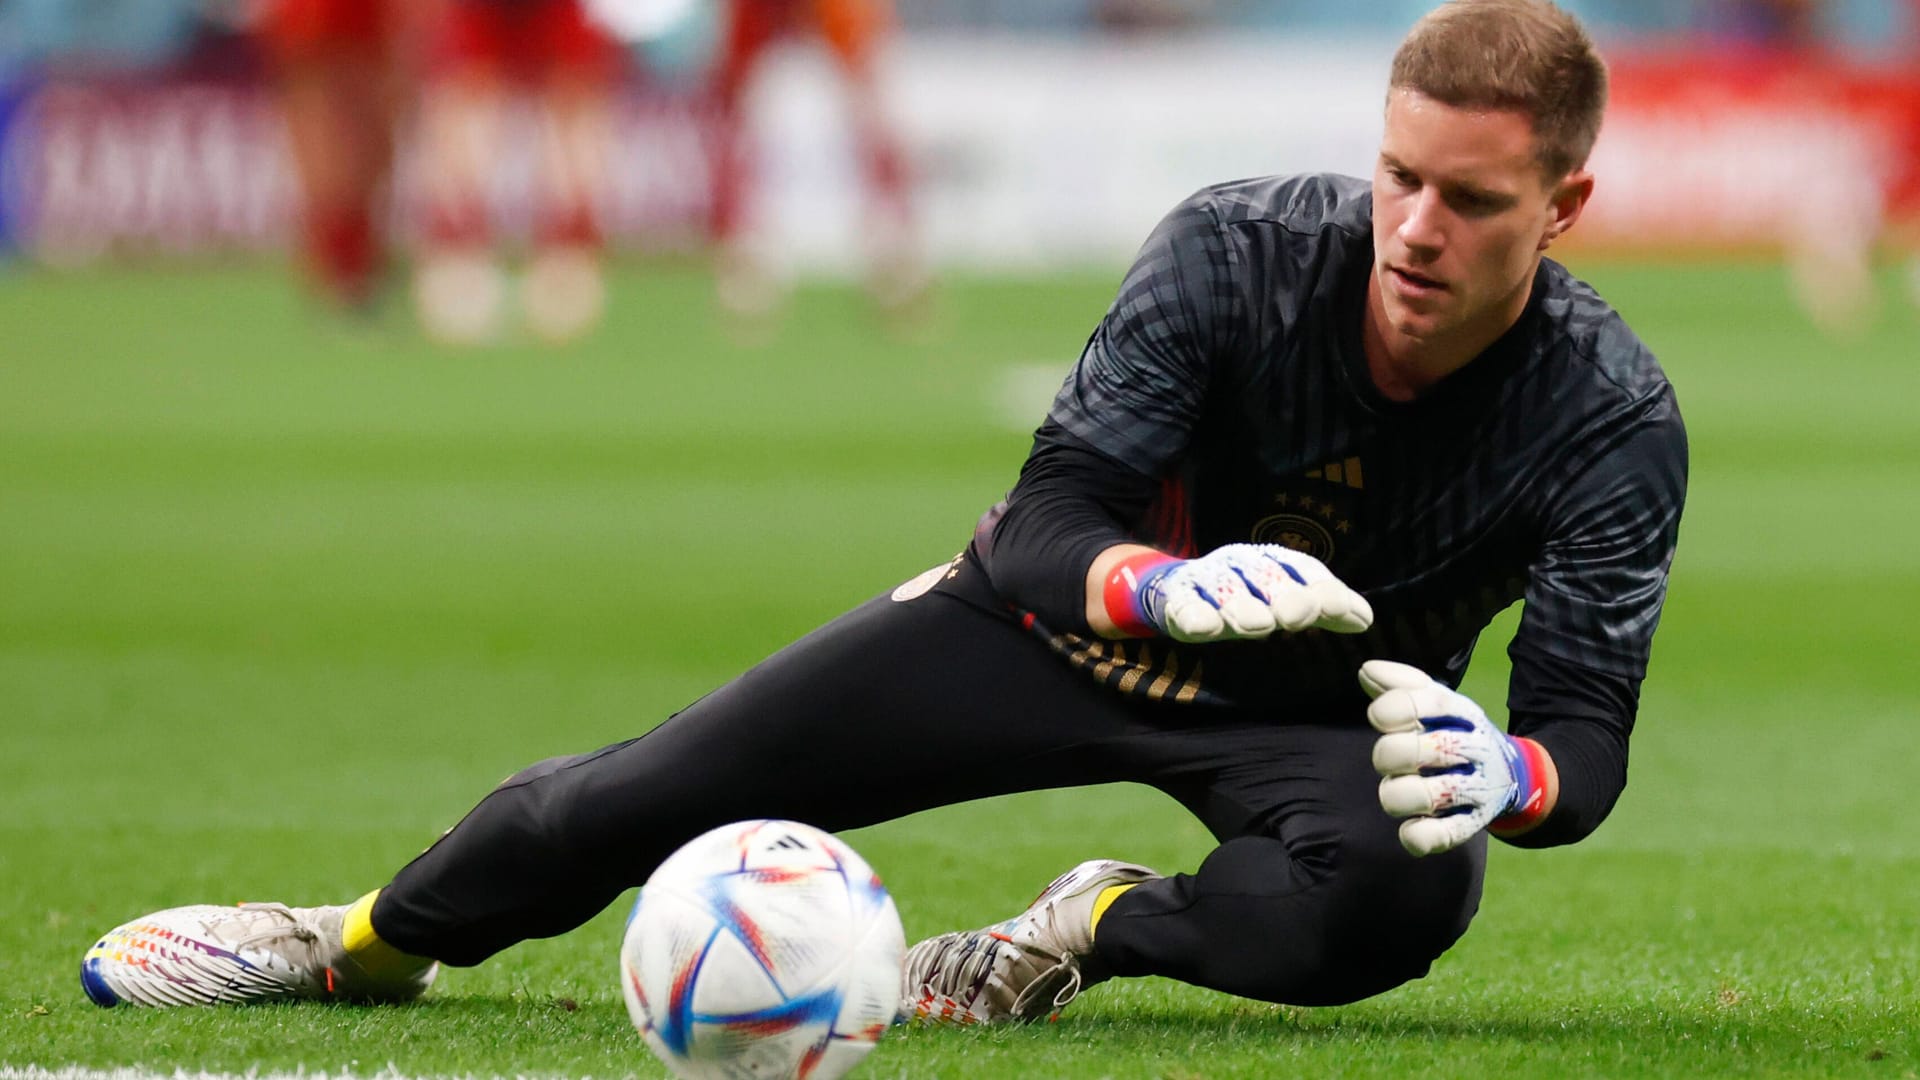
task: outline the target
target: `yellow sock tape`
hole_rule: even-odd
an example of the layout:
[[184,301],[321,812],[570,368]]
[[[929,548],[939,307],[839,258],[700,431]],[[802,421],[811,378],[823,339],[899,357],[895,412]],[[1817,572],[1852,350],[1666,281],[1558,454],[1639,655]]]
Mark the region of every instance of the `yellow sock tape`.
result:
[[1090,930],[1090,935],[1097,933],[1098,924],[1107,910],[1118,897],[1126,891],[1134,887],[1137,882],[1106,887],[1099,893],[1093,907]]
[[397,950],[378,936],[370,922],[370,912],[380,891],[375,889],[350,905],[343,918],[343,946],[349,957],[365,971],[376,976],[402,976],[422,970],[432,962]]

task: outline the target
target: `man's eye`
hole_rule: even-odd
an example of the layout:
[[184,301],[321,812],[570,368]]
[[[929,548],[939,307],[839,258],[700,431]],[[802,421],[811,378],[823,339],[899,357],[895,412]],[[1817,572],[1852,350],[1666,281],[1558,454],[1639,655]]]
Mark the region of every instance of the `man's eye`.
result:
[[1460,193],[1449,200],[1460,213],[1474,215],[1482,215],[1494,212],[1497,208],[1496,200],[1486,195],[1467,193]]

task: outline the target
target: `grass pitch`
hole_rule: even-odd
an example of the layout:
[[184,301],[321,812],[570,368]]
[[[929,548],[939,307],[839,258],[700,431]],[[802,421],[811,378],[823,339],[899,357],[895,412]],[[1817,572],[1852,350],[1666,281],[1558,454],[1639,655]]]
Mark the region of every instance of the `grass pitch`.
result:
[[[698,274],[632,269],[616,280],[614,321],[592,342],[567,350],[436,351],[398,327],[361,333],[319,328],[274,269],[10,275],[0,290],[0,1067],[494,1075],[664,1076],[628,1025],[613,974],[623,903],[571,936],[519,946],[407,1008],[301,1007],[156,1012],[95,1010],[76,983],[79,957],[104,928],[159,906],[250,899],[334,903],[380,883],[499,778],[529,761],[629,737],[824,619],[950,555],[1014,476],[1044,404],[1030,372],[1065,370],[1118,277],[950,284],[934,333],[890,338],[850,290],[809,290],[769,342],[745,347],[717,332]],[[864,1064],[861,1077],[1088,1077],[1830,1075],[1912,1079],[1920,1068],[1920,844],[1907,803],[1920,742],[1911,620],[1919,607],[1920,319],[1896,309],[1846,343],[1807,329],[1770,268],[1585,268],[1665,359],[1693,435],[1693,494],[1634,748],[1631,787],[1602,831],[1574,849],[1495,852],[1480,918],[1429,978],[1352,1007],[1303,1011],[1237,1000],[1157,979],[1106,985],[1053,1024],[1015,1030],[896,1032]],[[1094,853],[1191,868],[1211,845],[1200,828],[1153,791],[1112,786],[952,807],[851,835],[896,894],[910,938],[1010,913],[1059,870]],[[1494,707],[1503,702],[1505,622],[1486,638],[1467,690]]]

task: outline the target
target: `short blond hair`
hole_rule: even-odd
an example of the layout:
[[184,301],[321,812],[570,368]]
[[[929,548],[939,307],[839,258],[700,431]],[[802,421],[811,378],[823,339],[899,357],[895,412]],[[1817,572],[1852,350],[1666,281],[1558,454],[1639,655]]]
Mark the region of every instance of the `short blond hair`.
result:
[[1529,116],[1536,143],[1536,157],[1548,179],[1553,181],[1585,165],[1599,133],[1608,97],[1608,69],[1579,20],[1548,0],[1450,0],[1421,18],[1403,41],[1393,61],[1388,91],[1406,89],[1454,107],[1518,110]]

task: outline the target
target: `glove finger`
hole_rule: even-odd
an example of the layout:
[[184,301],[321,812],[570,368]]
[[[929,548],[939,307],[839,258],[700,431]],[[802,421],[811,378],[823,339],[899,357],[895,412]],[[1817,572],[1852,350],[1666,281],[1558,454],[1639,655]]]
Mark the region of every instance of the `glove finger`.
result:
[[1427,770],[1455,768],[1470,762],[1460,751],[1460,742],[1456,734],[1451,732],[1429,733],[1410,731],[1382,735],[1374,744],[1372,759],[1377,772],[1384,776],[1417,774]]
[[1404,689],[1381,691],[1367,709],[1369,723],[1378,731],[1383,733],[1421,731],[1419,703],[1412,690]]
[[1371,627],[1373,620],[1373,612],[1368,601],[1358,593],[1337,580],[1332,578],[1309,586],[1309,590],[1318,596],[1320,612],[1315,624],[1322,629],[1340,633],[1358,633]]
[[1433,684],[1433,680],[1417,667],[1393,661],[1379,659],[1366,661],[1359,670],[1359,681],[1370,697],[1377,698],[1387,691],[1398,689],[1410,689]]
[[1197,594],[1189,593],[1169,600],[1165,608],[1166,629],[1169,636],[1184,642],[1207,642],[1219,638],[1227,627],[1218,609]]
[[1336,578],[1324,564],[1312,556],[1288,549],[1239,545],[1229,555],[1229,563],[1240,571],[1254,590],[1266,599],[1278,624],[1288,631],[1298,631],[1314,626],[1339,632],[1359,632],[1372,624],[1371,605]]
[[1398,829],[1402,847],[1414,856],[1422,857],[1450,850],[1464,843],[1480,830],[1481,826],[1465,815],[1442,817],[1417,817],[1403,822]]
[[1441,684],[1433,683],[1428,686],[1408,690],[1421,724],[1429,730],[1465,731],[1471,729],[1480,723],[1488,723],[1484,714],[1474,702]]
[[1281,594],[1300,590],[1301,583],[1289,575],[1283,564],[1255,550],[1251,552],[1235,552],[1226,557],[1226,564],[1256,601],[1273,608],[1269,617],[1278,622],[1283,609],[1272,606]]
[[1422,750],[1420,744],[1422,737],[1418,732],[1397,732],[1383,735],[1375,741],[1372,752],[1372,765],[1383,778],[1417,773],[1421,767]]
[[1267,605],[1275,622],[1289,632],[1303,630],[1316,624],[1321,616],[1320,596],[1309,588],[1303,587],[1289,579],[1278,583],[1269,594]]
[[1277,628],[1274,616],[1268,605],[1261,602],[1243,588],[1230,594],[1221,605],[1219,613],[1227,628],[1232,630],[1234,636],[1245,638],[1257,638],[1269,636]]
[[1436,803],[1436,779],[1417,775],[1399,775],[1383,779],[1379,786],[1378,797],[1383,810],[1391,816],[1401,818],[1432,814],[1441,808]]

